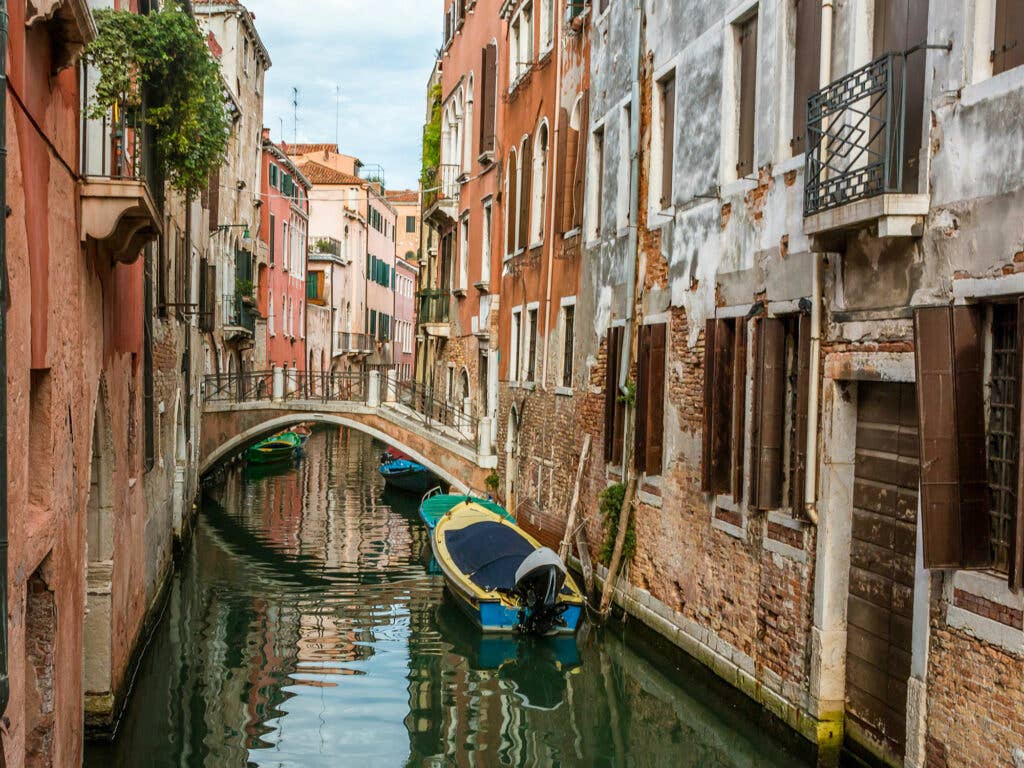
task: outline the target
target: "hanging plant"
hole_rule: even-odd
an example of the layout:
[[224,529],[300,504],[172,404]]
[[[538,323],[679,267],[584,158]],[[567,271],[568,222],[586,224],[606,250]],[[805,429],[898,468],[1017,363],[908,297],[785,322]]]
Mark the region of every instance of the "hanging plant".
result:
[[492,469],[488,476],[484,479],[487,487],[491,493],[496,493],[500,483],[500,477],[496,470]]
[[196,194],[207,185],[210,174],[223,162],[231,126],[219,70],[194,19],[174,0],[157,12],[139,14],[124,10],[102,9],[94,13],[98,34],[85,50],[85,59],[101,73],[87,112],[94,119],[104,118],[113,109],[137,110],[152,131],[156,159],[171,187],[190,195]]
[[[618,531],[618,527],[625,498],[626,486],[622,483],[615,483],[605,488],[599,495],[599,508],[602,518],[602,524],[605,534],[598,556],[599,561],[604,565],[608,565],[611,559]],[[622,554],[623,563],[630,561],[635,553],[636,545],[636,535],[632,519],[624,539]]]

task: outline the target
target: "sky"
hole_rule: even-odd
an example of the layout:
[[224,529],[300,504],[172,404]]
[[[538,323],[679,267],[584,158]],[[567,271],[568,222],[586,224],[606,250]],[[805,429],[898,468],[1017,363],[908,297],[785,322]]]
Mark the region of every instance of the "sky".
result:
[[427,83],[442,36],[443,0],[277,0],[241,0],[255,16],[258,31],[271,56],[272,66],[266,75],[264,122],[276,140],[283,138],[290,142],[296,141],[292,88],[299,87],[298,142],[334,142],[336,137],[336,86],[340,86],[340,151],[356,156],[366,165],[383,165],[387,189],[416,188],[419,174],[421,135],[424,120]]

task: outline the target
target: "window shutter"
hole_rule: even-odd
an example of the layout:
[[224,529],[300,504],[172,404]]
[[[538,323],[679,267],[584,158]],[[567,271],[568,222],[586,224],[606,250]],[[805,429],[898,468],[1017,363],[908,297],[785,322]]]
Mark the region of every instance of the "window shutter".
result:
[[532,195],[533,156],[532,145],[533,141],[531,136],[527,136],[525,140],[523,155],[520,169],[521,185],[520,189],[517,249],[521,248],[525,249],[529,246],[530,214]]
[[737,176],[742,177],[753,172],[755,104],[757,57],[757,38],[758,20],[756,15],[740,27],[740,98],[738,128]]
[[609,463],[615,462],[621,454],[622,444],[622,436],[619,425],[619,415],[620,411],[618,399],[618,373],[621,356],[623,329],[622,325],[609,329],[606,370],[605,393],[605,460]]
[[734,418],[732,420],[732,493],[735,501],[740,502],[743,496],[745,432],[747,359],[747,320],[742,318],[736,320],[733,356],[733,371],[732,394]]
[[704,490],[711,492],[728,492],[731,486],[730,465],[730,442],[732,425],[734,342],[734,329],[728,320],[709,320],[706,333],[705,352],[704,455]]
[[667,338],[667,324],[662,323],[649,326],[648,340],[646,402],[646,454],[645,471],[650,475],[660,475],[663,470],[665,378]]
[[580,111],[581,119],[577,139],[576,158],[574,164],[573,190],[572,197],[572,228],[578,228],[583,226],[585,193],[587,138],[589,133],[589,89],[583,92]]
[[806,148],[806,124],[808,98],[820,88],[820,64],[821,4],[819,0],[796,0],[796,38],[794,91],[791,147],[793,156],[803,153]]
[[483,49],[483,83],[481,131],[481,152],[494,151],[495,145],[495,128],[497,77],[497,48],[495,44],[491,43]]
[[553,209],[557,214],[556,225],[560,234],[568,230],[564,226],[565,213],[564,215],[567,192],[571,192],[571,188],[568,188],[566,181],[569,162],[569,124],[568,111],[562,107],[559,113],[559,130],[557,131],[555,152],[556,162],[555,166],[562,177],[553,184],[554,198],[551,205]]
[[216,268],[215,264],[208,264],[205,269],[206,273],[206,320],[207,326],[205,330],[210,331],[214,330],[215,324],[216,282]]
[[1024,5],[1018,0],[997,0],[996,9],[995,48],[993,52],[993,74],[998,74],[1015,67],[1024,64]]
[[269,249],[268,258],[270,267],[275,265],[275,246],[276,224],[275,216],[270,215],[269,220],[270,224],[269,229]]
[[668,209],[673,203],[673,183],[675,124],[676,94],[676,79],[674,72],[662,81],[661,86],[663,97],[662,165],[661,204],[661,209]]
[[578,146],[580,135],[578,131],[572,129],[567,126],[565,132],[565,141],[563,173],[560,206],[560,228],[562,233],[571,231],[574,227],[574,191]]
[[804,491],[807,455],[806,450],[806,438],[809,402],[811,322],[809,314],[800,314],[798,321],[797,347],[796,362],[797,369],[796,388],[796,410],[794,416],[794,438],[791,453],[790,488],[790,504],[793,515],[801,515],[804,508]]
[[647,453],[646,449],[648,428],[647,417],[649,402],[647,389],[649,385],[650,365],[650,326],[644,324],[639,328],[637,343],[637,365],[634,440],[634,463],[638,472],[644,472],[648,469],[646,463]]
[[785,400],[785,322],[777,318],[761,318],[756,321],[755,336],[754,430],[752,457],[752,505],[759,509],[777,509],[782,504],[782,460]]
[[208,189],[209,221],[209,231],[213,232],[217,231],[219,223],[219,201],[220,179],[220,166],[218,165],[210,174]]
[[510,255],[514,252],[516,239],[517,183],[517,158],[516,154],[510,154],[509,158],[507,178],[508,186],[508,199],[505,207],[506,217],[506,244],[505,249],[506,255]]
[[967,568],[986,567],[990,561],[988,538],[989,529],[983,382],[982,327],[980,309],[975,306],[921,308],[915,311],[915,346],[921,477],[921,513],[925,568]]

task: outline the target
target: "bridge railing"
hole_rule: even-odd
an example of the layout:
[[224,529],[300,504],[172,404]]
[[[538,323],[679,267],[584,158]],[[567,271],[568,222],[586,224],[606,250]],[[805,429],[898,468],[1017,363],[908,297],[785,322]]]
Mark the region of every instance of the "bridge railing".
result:
[[464,409],[437,396],[432,388],[427,388],[413,381],[401,382],[389,377],[384,385],[386,389],[385,400],[399,403],[409,409],[427,428],[438,427],[447,428],[448,432],[461,443],[475,447],[479,428],[479,419]]
[[272,396],[273,386],[273,371],[266,370],[239,373],[206,375],[203,380],[202,387],[203,399],[208,402],[243,402],[255,400],[268,399]]
[[319,372],[299,371],[292,369],[284,374],[283,400],[310,400],[324,402],[346,401],[357,402],[365,402],[367,398],[368,373],[361,371],[331,372]]

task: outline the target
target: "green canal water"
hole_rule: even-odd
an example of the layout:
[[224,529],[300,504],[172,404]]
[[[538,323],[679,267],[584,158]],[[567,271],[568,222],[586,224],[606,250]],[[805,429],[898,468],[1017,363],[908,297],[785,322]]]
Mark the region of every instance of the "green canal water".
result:
[[635,623],[560,641],[482,637],[445,597],[442,577],[430,573],[425,530],[416,517],[416,499],[386,491],[376,470],[381,445],[354,431],[316,430],[295,466],[255,472],[231,468],[207,488],[196,530],[170,588],[163,617],[152,637],[114,743],[87,747],[87,767],[353,766],[357,768],[479,766],[667,766],[683,768],[784,767],[809,765],[771,737],[744,701],[702,669],[638,639]]

